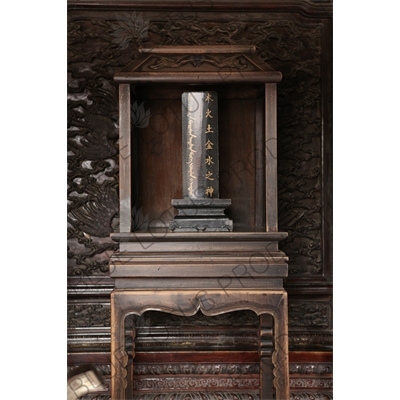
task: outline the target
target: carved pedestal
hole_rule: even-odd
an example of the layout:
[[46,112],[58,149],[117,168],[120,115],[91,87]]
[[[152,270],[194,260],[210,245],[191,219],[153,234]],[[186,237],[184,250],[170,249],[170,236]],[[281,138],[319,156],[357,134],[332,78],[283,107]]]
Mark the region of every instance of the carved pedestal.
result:
[[[251,310],[260,316],[259,347],[260,367],[260,400],[272,399],[271,377],[267,363],[270,358],[270,341],[273,345],[272,363],[273,381],[277,399],[289,400],[287,295],[282,286],[282,279],[287,276],[286,256],[279,251],[277,242],[285,237],[286,233],[205,233],[170,233],[161,238],[157,238],[150,233],[113,234],[113,239],[119,241],[122,249],[111,258],[110,268],[111,276],[115,278],[116,288],[111,295],[112,395],[113,400],[127,399],[132,385],[126,373],[128,357],[125,347],[125,335],[124,320],[128,314],[142,315],[145,311],[154,310],[189,317],[200,311],[207,316],[214,316],[233,311],[244,310]],[[264,326],[262,317],[267,314],[273,315],[273,330]]]

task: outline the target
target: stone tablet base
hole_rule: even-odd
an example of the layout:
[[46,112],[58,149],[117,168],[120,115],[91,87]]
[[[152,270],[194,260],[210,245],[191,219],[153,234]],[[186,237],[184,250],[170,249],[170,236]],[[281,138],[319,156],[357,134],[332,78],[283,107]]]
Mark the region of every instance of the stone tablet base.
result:
[[221,199],[217,198],[203,199],[186,198],[184,199],[172,199],[171,204],[178,210],[178,214],[170,224],[170,230],[176,232],[189,232],[212,231],[233,231],[233,221],[228,218],[223,211],[231,204],[231,199]]

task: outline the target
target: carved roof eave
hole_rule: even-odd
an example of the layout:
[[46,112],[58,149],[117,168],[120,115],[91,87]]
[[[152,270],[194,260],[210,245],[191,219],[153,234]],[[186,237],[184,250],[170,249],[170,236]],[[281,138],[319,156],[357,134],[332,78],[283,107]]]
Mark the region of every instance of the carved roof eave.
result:
[[[281,81],[282,77],[281,73],[273,69],[255,54],[256,46],[236,45],[216,45],[214,46],[167,46],[161,47],[140,49],[140,55],[135,60],[122,70],[118,72],[114,75],[114,79],[118,82],[123,83],[173,83],[206,84],[247,83],[275,83]],[[173,72],[170,66],[168,71],[158,70],[157,71],[141,70],[146,63],[148,64],[154,60],[158,60],[162,57],[192,57],[194,62],[196,57],[200,57],[199,66],[195,68],[197,71],[181,71],[178,66]],[[240,57],[248,63],[248,68],[253,69],[250,71],[243,71],[238,69],[234,66],[225,68],[219,68],[218,65],[207,65],[207,70],[204,70],[202,63],[208,63],[201,57],[216,57],[220,60],[229,62],[229,60],[236,57]]]

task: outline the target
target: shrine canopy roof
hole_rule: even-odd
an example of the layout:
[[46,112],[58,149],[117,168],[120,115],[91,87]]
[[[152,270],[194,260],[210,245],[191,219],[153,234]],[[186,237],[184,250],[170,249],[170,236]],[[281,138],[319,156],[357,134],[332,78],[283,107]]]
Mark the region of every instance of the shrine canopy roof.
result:
[[256,55],[256,47],[252,45],[211,45],[209,46],[168,46],[149,48],[141,48],[139,56],[125,68],[114,75],[116,81],[122,83],[174,83],[197,84],[257,83],[276,83],[282,79],[282,74],[272,68]]

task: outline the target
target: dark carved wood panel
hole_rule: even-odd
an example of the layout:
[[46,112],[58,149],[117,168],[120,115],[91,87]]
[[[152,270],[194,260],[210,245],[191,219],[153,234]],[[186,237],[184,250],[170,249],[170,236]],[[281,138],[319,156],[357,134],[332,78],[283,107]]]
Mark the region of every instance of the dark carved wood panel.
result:
[[[331,5],[304,1],[275,4],[265,1],[221,6],[216,0],[213,9],[207,10],[202,2],[197,10],[187,5],[178,9],[153,7],[154,2],[125,1],[120,8],[113,2],[98,1],[103,6],[78,6],[87,2],[73,1],[68,13],[68,250],[69,299],[67,313],[68,321],[68,350],[75,355],[110,351],[109,295],[112,285],[108,278],[108,259],[118,246],[108,237],[118,223],[118,92],[112,76],[138,56],[139,46],[198,44],[254,44],[261,59],[284,74],[278,86],[278,178],[279,229],[290,234],[280,247],[289,256],[289,276],[285,286],[289,293],[289,344],[291,350],[328,350],[332,348],[332,299],[331,284],[332,262],[331,246],[332,222],[332,119],[331,88],[332,60]],[[168,175],[169,163],[179,163],[178,156],[166,155],[181,139],[168,137],[163,126],[179,122],[173,115],[180,115],[179,105],[175,99],[164,99],[163,103],[138,96],[137,103],[132,95],[132,124],[138,138],[140,154],[146,152],[146,157],[137,158],[141,168],[149,170],[152,176],[172,182],[170,190],[165,192],[151,212],[145,207],[155,190],[150,180],[138,182],[139,200],[132,213],[135,228],[140,229],[171,219],[173,211],[168,198],[179,198],[181,177]],[[243,142],[234,144],[228,141],[228,131],[257,124],[249,113],[251,100],[247,99],[220,105],[226,128],[225,139],[220,143],[221,153],[236,154],[231,160],[221,158],[221,194],[234,192],[234,199],[241,206],[228,211],[239,229],[254,226],[262,229],[248,195],[255,196],[257,165],[255,156],[269,151],[260,147],[256,138],[243,138]],[[309,382],[301,375],[290,383],[299,388],[291,399],[332,399],[330,383],[313,377]],[[220,317],[217,327],[205,317],[197,316],[196,324],[210,330],[213,341],[221,334],[224,339],[217,345],[231,350],[238,342],[223,329],[235,323],[230,317]],[[256,339],[255,327],[259,321],[252,313],[235,316],[235,320],[248,329],[242,340],[251,349]],[[166,336],[164,326],[178,326],[181,321],[153,315],[146,325],[153,330],[158,326],[159,338]],[[139,348],[148,349],[153,345],[144,322],[137,338]],[[313,367],[330,374],[331,365],[318,363]],[[297,363],[298,373],[305,375],[310,364]],[[190,325],[181,332],[186,340],[193,335]],[[161,60],[155,68],[171,67],[171,61]],[[232,113],[244,115],[241,121],[227,118]],[[109,399],[107,393],[86,398]],[[221,67],[221,76],[229,73],[231,67]],[[244,60],[233,60],[240,69]],[[235,153],[227,148],[236,145]],[[203,342],[197,337],[197,347]]]
[[[259,395],[253,390],[240,390],[239,386],[250,386],[256,383],[259,366],[256,353],[246,353],[245,357],[247,362],[237,362],[243,358],[243,354],[235,353],[225,353],[219,358],[213,353],[208,353],[203,357],[206,362],[195,362],[199,358],[194,353],[173,355],[164,353],[137,353],[136,363],[134,369],[136,387],[148,389],[144,393],[136,392],[137,398],[150,399],[170,399],[174,398],[191,399],[211,399],[215,398],[224,399],[259,399]],[[290,385],[291,391],[290,400],[320,400],[333,399],[333,376],[332,353],[302,352],[290,353]],[[80,363],[89,363],[103,377],[105,389],[104,391],[82,397],[88,399],[109,399],[109,381],[111,372],[109,354],[97,354],[90,356],[70,355],[68,371],[71,375],[85,369]],[[199,385],[207,386],[209,383],[215,391],[196,391]],[[169,378],[178,377],[182,379],[171,383],[167,390],[163,387]],[[218,391],[218,387],[236,385],[233,391],[226,390],[222,392]],[[151,390],[153,382],[160,382],[159,390]],[[177,382],[181,383],[183,378],[185,380],[182,386],[177,387]],[[184,388],[191,384],[189,392]]]
[[[322,46],[327,23],[325,19],[308,19],[270,14],[267,21],[259,21],[252,15],[236,15],[233,22],[227,14],[215,16],[182,14],[186,19],[175,19],[173,14],[135,13],[82,13],[70,13],[69,30],[69,161],[69,226],[71,274],[106,273],[107,252],[116,248],[107,238],[117,211],[116,175],[117,171],[117,110],[116,87],[112,80],[113,74],[137,56],[139,45],[225,44],[255,44],[260,57],[282,73],[284,77],[278,88],[278,121],[279,133],[278,150],[280,229],[290,233],[282,248],[289,257],[290,276],[323,276],[323,218],[322,189],[329,177],[323,176],[321,147],[323,131],[322,98]],[[156,111],[151,119],[151,108],[138,108],[132,113],[137,130],[154,126],[159,135],[148,139],[153,151],[161,151],[162,126],[168,122]],[[254,170],[254,164],[246,158],[255,149],[251,148],[246,156],[241,155],[244,172]],[[163,212],[170,208],[165,206]]]

